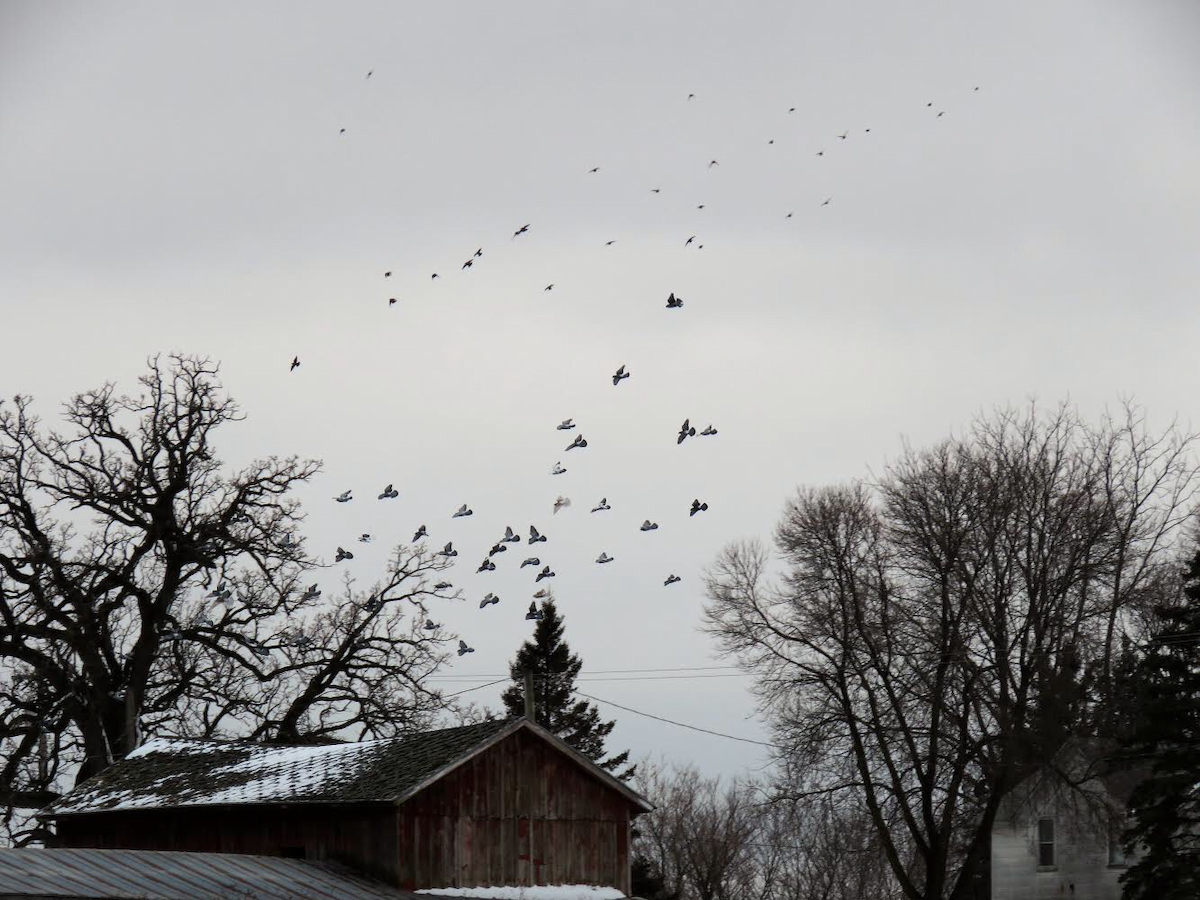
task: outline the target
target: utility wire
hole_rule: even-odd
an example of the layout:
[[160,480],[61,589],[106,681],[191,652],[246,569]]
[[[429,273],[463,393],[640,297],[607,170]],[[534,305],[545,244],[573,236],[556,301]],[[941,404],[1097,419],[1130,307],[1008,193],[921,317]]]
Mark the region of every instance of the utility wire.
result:
[[779,750],[785,749],[780,746],[756,740],[739,737],[676,721],[635,709],[576,690],[572,692],[585,698],[652,719],[669,724],[696,731],[741,742],[753,744]]
[[498,680],[478,685],[448,694],[442,696],[448,698],[489,687],[509,680],[508,678],[504,678]]

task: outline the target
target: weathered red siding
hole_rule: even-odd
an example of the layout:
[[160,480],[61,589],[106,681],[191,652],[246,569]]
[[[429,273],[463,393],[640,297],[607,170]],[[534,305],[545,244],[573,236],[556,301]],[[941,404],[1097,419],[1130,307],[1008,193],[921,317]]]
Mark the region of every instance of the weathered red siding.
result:
[[471,887],[478,886],[583,883],[613,886],[629,894],[629,828],[632,809],[630,801],[580,768],[575,762],[536,737],[521,730],[484,751],[402,805],[399,810],[399,886],[408,890],[437,886]]
[[59,847],[180,850],[277,855],[290,848],[303,848],[307,859],[334,859],[403,889],[577,883],[605,885],[630,893],[629,827],[634,807],[629,800],[537,736],[521,729],[480,753],[397,808],[390,804],[343,806],[286,805],[100,812],[58,818]]
[[100,812],[59,818],[56,846],[75,848],[172,850],[276,855],[301,847],[307,859],[332,859],[392,884],[398,884],[399,868],[396,853],[396,809],[388,803],[375,806],[263,806]]

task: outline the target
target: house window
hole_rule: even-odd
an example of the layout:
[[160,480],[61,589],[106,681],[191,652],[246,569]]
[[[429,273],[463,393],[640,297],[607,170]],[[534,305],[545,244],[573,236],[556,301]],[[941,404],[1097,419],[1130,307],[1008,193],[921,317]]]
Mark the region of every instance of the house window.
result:
[[1052,867],[1056,865],[1055,850],[1055,837],[1054,820],[1050,818],[1043,818],[1038,820],[1038,866],[1043,867]]

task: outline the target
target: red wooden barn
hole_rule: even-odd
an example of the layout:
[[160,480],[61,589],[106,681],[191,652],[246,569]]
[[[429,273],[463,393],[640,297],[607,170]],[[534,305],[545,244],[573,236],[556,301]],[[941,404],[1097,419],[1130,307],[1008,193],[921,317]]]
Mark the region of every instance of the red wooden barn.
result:
[[358,743],[294,746],[156,738],[63,797],[39,814],[55,821],[58,847],[179,850],[285,856],[338,861],[402,889],[591,883],[630,892],[630,824],[633,817],[652,808],[643,797],[537,724],[522,718]]

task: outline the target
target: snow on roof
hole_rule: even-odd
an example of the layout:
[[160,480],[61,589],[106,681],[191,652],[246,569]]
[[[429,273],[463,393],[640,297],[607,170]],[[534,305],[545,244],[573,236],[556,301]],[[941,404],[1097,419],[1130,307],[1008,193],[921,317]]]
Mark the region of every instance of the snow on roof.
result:
[[514,726],[513,721],[497,721],[400,737],[344,744],[289,746],[177,739],[154,739],[50,805],[43,814],[49,816],[87,812],[172,807],[294,802],[324,803],[396,801],[429,777]]
[[473,900],[625,900],[625,895],[615,888],[601,886],[576,884],[571,885],[517,886],[476,887],[468,888],[437,888],[419,890],[415,893],[439,896],[469,898]]

